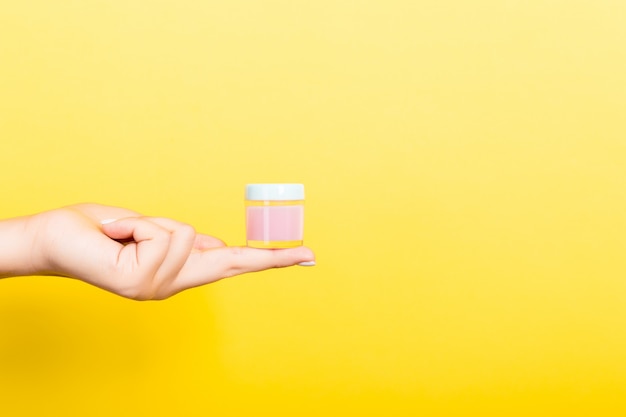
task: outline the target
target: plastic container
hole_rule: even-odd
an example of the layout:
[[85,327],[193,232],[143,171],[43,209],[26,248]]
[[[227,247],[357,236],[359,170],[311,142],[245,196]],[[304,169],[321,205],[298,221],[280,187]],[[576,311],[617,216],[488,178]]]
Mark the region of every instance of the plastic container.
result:
[[289,248],[303,245],[304,205],[304,184],[247,184],[245,197],[246,203],[246,227],[247,243],[248,247],[273,249],[278,248]]

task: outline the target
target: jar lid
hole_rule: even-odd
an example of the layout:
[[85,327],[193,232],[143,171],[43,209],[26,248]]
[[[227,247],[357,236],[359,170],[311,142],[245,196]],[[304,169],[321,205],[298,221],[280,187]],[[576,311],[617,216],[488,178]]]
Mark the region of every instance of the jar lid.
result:
[[288,183],[286,184],[250,184],[246,185],[246,200],[262,200],[273,201],[304,200],[304,184],[292,184]]

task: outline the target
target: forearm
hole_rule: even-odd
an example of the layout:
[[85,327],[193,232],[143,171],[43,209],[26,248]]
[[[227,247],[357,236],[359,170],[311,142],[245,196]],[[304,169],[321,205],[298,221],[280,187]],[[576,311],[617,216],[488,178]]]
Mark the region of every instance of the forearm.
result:
[[15,276],[21,276],[38,274],[40,261],[37,246],[37,235],[36,228],[32,227],[35,220],[33,216],[26,216],[4,220],[0,220],[0,278]]

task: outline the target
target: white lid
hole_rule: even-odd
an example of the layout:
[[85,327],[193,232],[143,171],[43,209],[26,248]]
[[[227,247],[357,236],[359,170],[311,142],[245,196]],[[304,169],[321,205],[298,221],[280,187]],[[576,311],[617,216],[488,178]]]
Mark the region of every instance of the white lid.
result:
[[275,201],[300,200],[304,200],[304,184],[248,184],[246,187],[246,200]]

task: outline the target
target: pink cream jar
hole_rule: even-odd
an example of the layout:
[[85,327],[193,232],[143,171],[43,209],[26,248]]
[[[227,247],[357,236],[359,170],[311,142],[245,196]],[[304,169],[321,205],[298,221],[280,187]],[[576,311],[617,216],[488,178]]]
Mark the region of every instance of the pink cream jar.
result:
[[303,245],[304,204],[304,184],[247,184],[246,189],[246,214],[247,246],[257,248],[289,248]]

